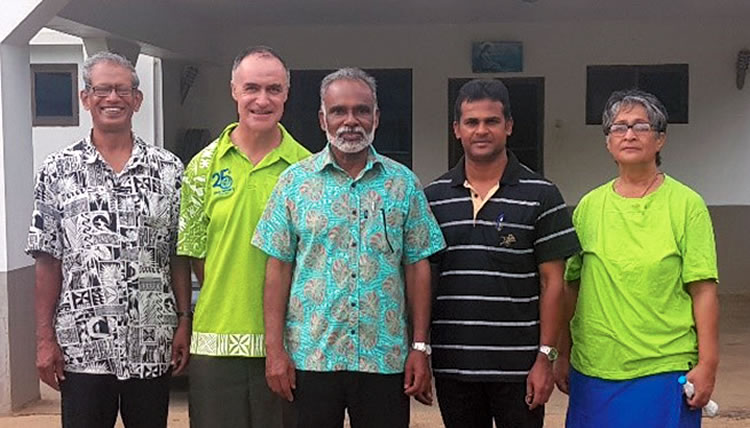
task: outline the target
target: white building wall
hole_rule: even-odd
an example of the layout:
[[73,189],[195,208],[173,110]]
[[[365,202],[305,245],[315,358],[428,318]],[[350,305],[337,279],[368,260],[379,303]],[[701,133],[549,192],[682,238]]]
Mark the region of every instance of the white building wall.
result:
[[[545,78],[545,174],[559,185],[569,204],[575,204],[585,192],[616,173],[605,147],[600,126],[585,126],[586,65],[688,63],[690,72],[690,102],[689,125],[670,125],[667,147],[664,152],[664,170],[699,191],[710,205],[750,205],[750,168],[746,167],[750,156],[750,88],[736,90],[734,65],[738,49],[750,46],[750,27],[743,23],[719,22],[678,22],[672,23],[624,21],[600,23],[536,23],[369,27],[365,26],[248,28],[245,34],[235,28],[227,29],[222,57],[226,58],[226,67],[203,67],[199,78],[184,106],[165,100],[181,127],[208,127],[215,134],[223,125],[236,117],[228,89],[229,61],[242,47],[254,44],[267,44],[278,50],[293,69],[314,69],[347,66],[413,68],[414,169],[423,181],[429,181],[447,169],[447,78],[479,76],[471,73],[470,52],[472,40],[511,40],[523,42],[524,69],[522,73],[488,74],[480,76],[541,76]],[[180,79],[175,66],[165,79]],[[169,138],[177,138],[174,130]]]
[[29,258],[23,254],[31,209],[32,180],[29,171],[33,164],[32,148],[29,58],[30,54],[28,39],[65,4],[66,0],[16,0],[11,2],[3,2],[0,17],[0,161],[2,165],[0,172],[0,277],[0,416],[8,413],[39,397],[39,383],[34,365],[35,353],[33,318],[33,267]]

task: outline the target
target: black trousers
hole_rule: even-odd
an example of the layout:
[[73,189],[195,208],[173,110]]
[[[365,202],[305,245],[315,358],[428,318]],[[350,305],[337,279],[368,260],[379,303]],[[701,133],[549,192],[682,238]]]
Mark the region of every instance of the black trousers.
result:
[[409,398],[404,392],[404,373],[391,375],[343,371],[337,372],[315,372],[297,370],[296,375],[296,388],[293,402],[298,418],[298,428],[342,428],[344,421],[344,410],[348,412],[352,428],[409,428]]
[[436,389],[439,408],[446,428],[492,428],[493,418],[497,428],[535,428],[543,426],[544,416],[544,407],[540,406],[530,411],[525,401],[526,389],[526,382],[468,382],[442,377],[436,377]]
[[100,375],[65,372],[65,380],[60,383],[61,393],[62,424],[64,428],[105,428],[114,427],[119,409],[125,428],[165,428],[167,424],[170,372],[158,378],[118,380],[114,375]]

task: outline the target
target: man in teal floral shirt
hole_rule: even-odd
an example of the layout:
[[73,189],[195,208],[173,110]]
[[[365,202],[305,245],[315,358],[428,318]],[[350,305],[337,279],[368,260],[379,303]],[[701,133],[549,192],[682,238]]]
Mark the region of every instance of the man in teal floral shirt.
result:
[[[266,376],[271,389],[295,404],[301,426],[343,426],[344,410],[348,409],[352,427],[369,426],[408,427],[410,395],[424,402],[431,402],[428,335],[430,304],[430,270],[427,258],[444,247],[444,240],[415,175],[403,165],[377,154],[371,146],[379,117],[374,79],[359,69],[343,69],[326,76],[321,84],[320,124],[330,144],[319,153],[289,168],[282,174],[256,230],[252,243],[268,254],[264,300],[267,357]],[[411,323],[407,323],[407,302]]]

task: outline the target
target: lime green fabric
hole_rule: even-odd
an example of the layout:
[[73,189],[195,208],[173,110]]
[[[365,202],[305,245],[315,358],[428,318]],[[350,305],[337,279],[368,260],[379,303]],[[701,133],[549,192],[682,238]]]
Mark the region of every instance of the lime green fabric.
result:
[[258,165],[254,165],[231,141],[230,135],[237,123],[228,126],[217,139],[195,156],[186,168],[181,197],[180,226],[177,248],[178,254],[205,260],[204,279],[194,315],[191,353],[199,355],[261,357],[265,355],[262,298],[267,256],[261,251],[249,244],[257,223],[279,176],[288,166],[311,155],[280,125],[282,143],[267,155]]
[[685,284],[702,280],[718,280],[715,244],[712,224],[706,205],[698,194],[669,176],[655,192],[642,198],[624,198],[613,191],[613,180],[585,195],[574,212],[573,221],[583,250],[568,261],[565,277],[568,281],[580,280],[577,308],[571,323],[572,340],[571,363],[577,370],[589,376],[615,380],[629,379],[668,371],[685,370],[697,361],[697,343],[691,298]]

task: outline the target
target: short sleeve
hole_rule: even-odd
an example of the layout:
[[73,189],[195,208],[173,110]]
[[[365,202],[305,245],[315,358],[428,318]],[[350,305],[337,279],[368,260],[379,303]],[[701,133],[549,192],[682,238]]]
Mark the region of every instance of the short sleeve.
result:
[[565,268],[564,279],[569,282],[576,281],[580,280],[581,275],[582,263],[582,253],[577,253],[567,259]]
[[408,213],[404,227],[404,238],[403,257],[405,264],[411,264],[437,253],[445,247],[445,241],[439,226],[429,207],[426,197],[417,178],[413,176],[413,183],[409,201]]
[[173,189],[171,200],[169,235],[170,249],[170,255],[177,255],[177,242],[179,234],[180,209],[181,191],[184,169],[180,162],[175,162],[175,166],[176,172],[173,179]]
[[709,212],[701,199],[692,209],[685,227],[683,241],[681,247],[683,268],[682,269],[682,281],[686,284],[692,282],[704,280],[718,280],[718,274],[716,248],[713,227]]
[[[583,256],[582,251],[578,251],[567,259],[564,276],[565,281],[575,281],[580,280],[583,261]],[[572,218],[572,223],[575,229],[580,228],[581,205],[580,203],[574,211]]]
[[27,242],[26,253],[34,256],[38,252],[47,253],[59,260],[63,259],[63,246],[62,213],[57,198],[57,193],[54,180],[58,179],[54,162],[48,159],[44,164],[37,175],[34,189],[32,219]]
[[281,175],[270,196],[261,218],[256,227],[251,243],[269,256],[288,263],[294,262],[296,254],[296,246],[297,240],[293,239],[294,231],[294,224],[293,220],[296,216],[296,206],[293,199],[292,171],[288,169]]
[[206,188],[207,176],[206,168],[201,168],[201,163],[205,161],[200,154],[193,158],[185,170],[180,192],[177,247],[177,254],[198,258],[205,258],[207,249],[207,233],[209,222],[205,209]]
[[553,260],[563,260],[580,251],[580,245],[572,223],[569,211],[558,189],[553,185],[548,185],[541,199],[540,211],[535,222],[535,235],[534,248],[537,264],[539,264]]

